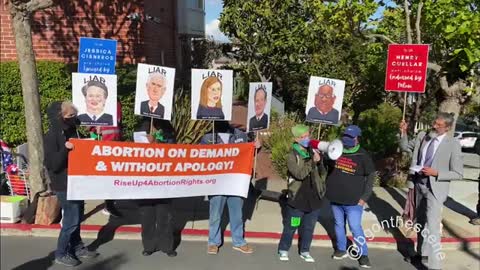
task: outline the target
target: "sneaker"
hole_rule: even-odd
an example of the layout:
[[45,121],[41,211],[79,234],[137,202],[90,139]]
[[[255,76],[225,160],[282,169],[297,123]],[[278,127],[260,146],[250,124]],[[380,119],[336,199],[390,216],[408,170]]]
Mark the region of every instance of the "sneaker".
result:
[[333,259],[336,260],[341,260],[348,257],[348,255],[346,251],[344,251],[336,250],[332,256]]
[[246,244],[242,246],[233,246],[233,249],[236,250],[240,251],[241,252],[246,254],[250,254],[253,253],[253,248],[251,247],[247,244]]
[[85,247],[76,251],[75,254],[76,257],[79,258],[89,259],[97,257],[100,254],[95,251],[90,251]]
[[480,217],[475,218],[471,219],[469,223],[473,225],[480,225]]
[[371,264],[369,260],[368,256],[361,256],[358,261],[359,261],[359,264],[361,268],[371,268]]
[[305,253],[301,253],[300,256],[305,262],[314,263],[315,261],[315,259],[307,252]]
[[65,266],[72,267],[73,267],[77,266],[82,263],[78,260],[69,255],[65,255],[65,256],[59,258],[55,258],[55,262],[56,264],[60,264]]
[[214,255],[218,254],[218,250],[219,250],[218,246],[214,245],[209,245],[207,249],[207,253],[213,255]]
[[289,261],[288,252],[286,251],[280,251],[278,252],[279,260],[282,261]]

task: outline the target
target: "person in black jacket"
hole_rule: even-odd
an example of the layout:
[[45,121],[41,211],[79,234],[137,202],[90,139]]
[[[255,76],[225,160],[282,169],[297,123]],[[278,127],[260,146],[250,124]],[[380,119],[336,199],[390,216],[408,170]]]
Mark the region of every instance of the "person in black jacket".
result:
[[[342,142],[344,147],[343,154],[340,158],[335,161],[330,161],[329,171],[326,183],[326,196],[330,201],[334,217],[337,248],[332,257],[337,260],[345,258],[350,254],[358,258],[359,263],[361,268],[370,268],[371,266],[368,256],[368,250],[364,233],[361,224],[364,205],[372,193],[375,170],[373,162],[367,151],[360,147],[359,138],[361,135],[361,131],[359,127],[355,125],[350,125],[345,130],[342,137]],[[345,221],[347,221],[350,229],[352,232],[357,251],[349,249],[347,255],[347,247]]]
[[59,236],[57,246],[55,253],[55,263],[62,264],[68,266],[75,266],[80,264],[79,258],[92,258],[98,255],[96,252],[89,251],[84,245],[80,236],[80,224],[83,218],[84,205],[84,201],[77,201],[67,200],[67,182],[68,152],[74,148],[74,145],[68,140],[79,137],[76,127],[77,121],[77,111],[71,102],[55,102],[48,108],[47,112],[50,123],[49,129],[45,136],[44,142],[45,150],[45,167],[47,168],[51,181],[51,188],[55,192],[63,211],[62,227]]
[[[142,255],[149,256],[157,251],[162,251],[170,257],[174,257],[178,255],[174,248],[174,237],[172,199],[145,199],[139,201],[141,220],[141,234],[143,249]],[[166,120],[154,119],[152,123],[150,119],[145,117],[139,128],[137,128],[137,132],[144,131],[148,133],[147,137],[150,143],[167,143],[172,144],[176,142],[174,135],[174,130],[170,122]]]

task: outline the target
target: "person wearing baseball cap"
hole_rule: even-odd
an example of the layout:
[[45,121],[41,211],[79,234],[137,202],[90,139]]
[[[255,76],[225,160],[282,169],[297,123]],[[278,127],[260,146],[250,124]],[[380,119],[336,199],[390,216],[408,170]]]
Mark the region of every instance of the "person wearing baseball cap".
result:
[[366,241],[362,226],[362,216],[365,203],[369,198],[372,192],[375,173],[375,168],[369,153],[360,146],[361,129],[355,125],[350,125],[344,131],[341,139],[344,147],[343,154],[340,158],[334,161],[328,161],[329,173],[326,182],[326,197],[330,200],[335,222],[335,228],[337,248],[333,255],[333,259],[339,260],[348,257],[346,236],[345,221],[346,220],[353,235],[357,249],[359,254],[350,254],[353,255],[359,255],[358,260],[361,268],[371,268]]

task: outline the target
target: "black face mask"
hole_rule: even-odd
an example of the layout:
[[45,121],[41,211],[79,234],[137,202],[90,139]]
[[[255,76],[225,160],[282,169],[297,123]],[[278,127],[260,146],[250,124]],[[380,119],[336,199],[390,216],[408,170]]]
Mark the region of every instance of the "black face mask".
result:
[[63,122],[68,126],[71,127],[75,127],[77,124],[77,117],[72,117],[68,118],[63,118]]

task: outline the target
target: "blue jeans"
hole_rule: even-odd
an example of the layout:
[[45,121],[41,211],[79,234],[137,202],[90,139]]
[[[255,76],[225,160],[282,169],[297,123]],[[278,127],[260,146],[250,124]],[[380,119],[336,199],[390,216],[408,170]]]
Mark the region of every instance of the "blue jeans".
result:
[[[281,251],[287,251],[290,249],[295,232],[299,228],[300,253],[309,252],[311,244],[316,223],[318,219],[320,213],[320,209],[315,210],[311,212],[304,212],[288,205],[286,205],[286,212],[285,216],[283,220],[283,230],[281,238],[279,243],[278,250]],[[300,224],[297,222],[300,221]]]
[[220,246],[222,242],[221,235],[221,221],[225,204],[227,204],[229,212],[229,216],[231,232],[232,237],[233,245],[238,247],[246,244],[243,234],[244,234],[243,213],[243,205],[244,199],[240,197],[232,196],[226,196],[219,195],[215,196],[211,196],[209,199],[210,206],[209,213],[209,236],[208,245]]
[[63,211],[62,228],[61,228],[57,244],[57,249],[55,252],[55,257],[60,258],[68,254],[70,255],[74,255],[76,251],[84,247],[80,234],[80,225],[83,217],[84,211],[84,201],[74,201],[66,199],[66,192],[57,192],[56,195],[60,203],[61,207]]
[[346,229],[345,224],[345,220],[347,220],[350,229],[353,235],[355,243],[360,250],[361,254],[367,256],[368,254],[368,248],[366,243],[366,239],[363,231],[361,221],[362,223],[363,206],[359,205],[343,205],[331,203],[333,213],[335,222],[335,228],[337,247],[338,251],[346,251],[347,245]]

